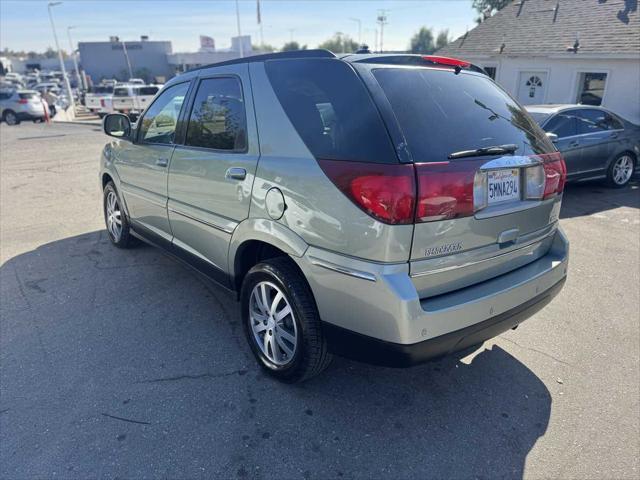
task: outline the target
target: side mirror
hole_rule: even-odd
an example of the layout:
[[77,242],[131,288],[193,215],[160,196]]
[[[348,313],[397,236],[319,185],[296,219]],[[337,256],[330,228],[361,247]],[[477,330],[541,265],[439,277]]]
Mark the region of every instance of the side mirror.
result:
[[557,134],[550,132],[546,132],[546,136],[553,142],[557,142],[558,138],[559,138]]
[[109,114],[104,117],[103,126],[104,133],[115,138],[126,139],[130,139],[132,128],[130,120],[126,115],[120,114]]

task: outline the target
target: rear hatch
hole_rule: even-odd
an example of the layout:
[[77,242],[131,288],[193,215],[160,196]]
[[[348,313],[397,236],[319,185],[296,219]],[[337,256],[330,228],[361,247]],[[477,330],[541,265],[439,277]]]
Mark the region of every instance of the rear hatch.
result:
[[549,248],[556,228],[565,173],[563,160],[539,126],[517,103],[488,77],[480,73],[460,69],[366,64],[356,66],[376,101],[400,153],[414,164],[417,184],[414,233],[410,254],[410,272],[413,282],[422,298],[444,293],[474,284],[518,268],[543,256]]

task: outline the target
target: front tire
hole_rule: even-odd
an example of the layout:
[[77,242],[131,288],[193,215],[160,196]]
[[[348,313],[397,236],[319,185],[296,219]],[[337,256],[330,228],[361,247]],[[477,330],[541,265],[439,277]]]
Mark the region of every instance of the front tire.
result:
[[328,366],[332,358],[328,350],[326,340],[322,334],[320,318],[311,290],[305,278],[294,263],[286,257],[279,257],[258,264],[249,271],[244,280],[241,291],[241,309],[244,328],[247,340],[258,362],[267,373],[281,381],[288,383],[301,382],[319,374]]
[[8,110],[3,113],[3,119],[7,124],[11,126],[17,125],[21,122],[20,121],[16,113],[11,110]]
[[122,204],[114,185],[110,180],[105,186],[103,192],[103,209],[107,233],[113,245],[119,248],[128,248],[135,244],[135,239],[130,232],[130,225],[126,214],[122,208]]
[[625,152],[616,157],[609,167],[607,174],[607,183],[610,187],[617,188],[621,188],[627,185],[633,176],[635,165],[635,160],[630,153]]

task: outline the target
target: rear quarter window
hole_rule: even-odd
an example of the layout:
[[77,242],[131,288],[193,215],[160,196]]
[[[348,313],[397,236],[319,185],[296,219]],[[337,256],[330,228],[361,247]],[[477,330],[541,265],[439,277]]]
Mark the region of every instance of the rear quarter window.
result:
[[553,145],[531,116],[507,94],[485,75],[462,72],[457,75],[449,70],[425,68],[379,68],[372,71],[387,97],[405,137],[414,162],[430,162],[447,161],[450,153],[498,145],[513,144],[518,146],[517,155],[526,155],[534,153],[546,153],[554,150]]
[[265,61],[266,72],[277,97],[289,119],[304,142],[314,156],[321,159],[383,163],[399,163],[383,122],[366,88],[351,66],[342,61],[333,59],[290,59]]

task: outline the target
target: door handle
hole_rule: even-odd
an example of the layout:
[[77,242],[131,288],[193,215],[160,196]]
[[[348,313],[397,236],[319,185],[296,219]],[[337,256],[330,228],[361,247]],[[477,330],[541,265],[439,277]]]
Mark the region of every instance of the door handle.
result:
[[619,133],[612,133],[610,136],[610,138],[615,139],[617,139],[619,135],[617,134]]
[[164,158],[160,158],[156,160],[155,164],[160,167],[167,167],[168,163],[168,159]]
[[226,172],[225,177],[226,179],[243,180],[246,178],[247,173],[245,169],[240,167],[230,167]]
[[569,143],[569,147],[576,147],[580,145],[581,144],[577,141],[573,141]]

